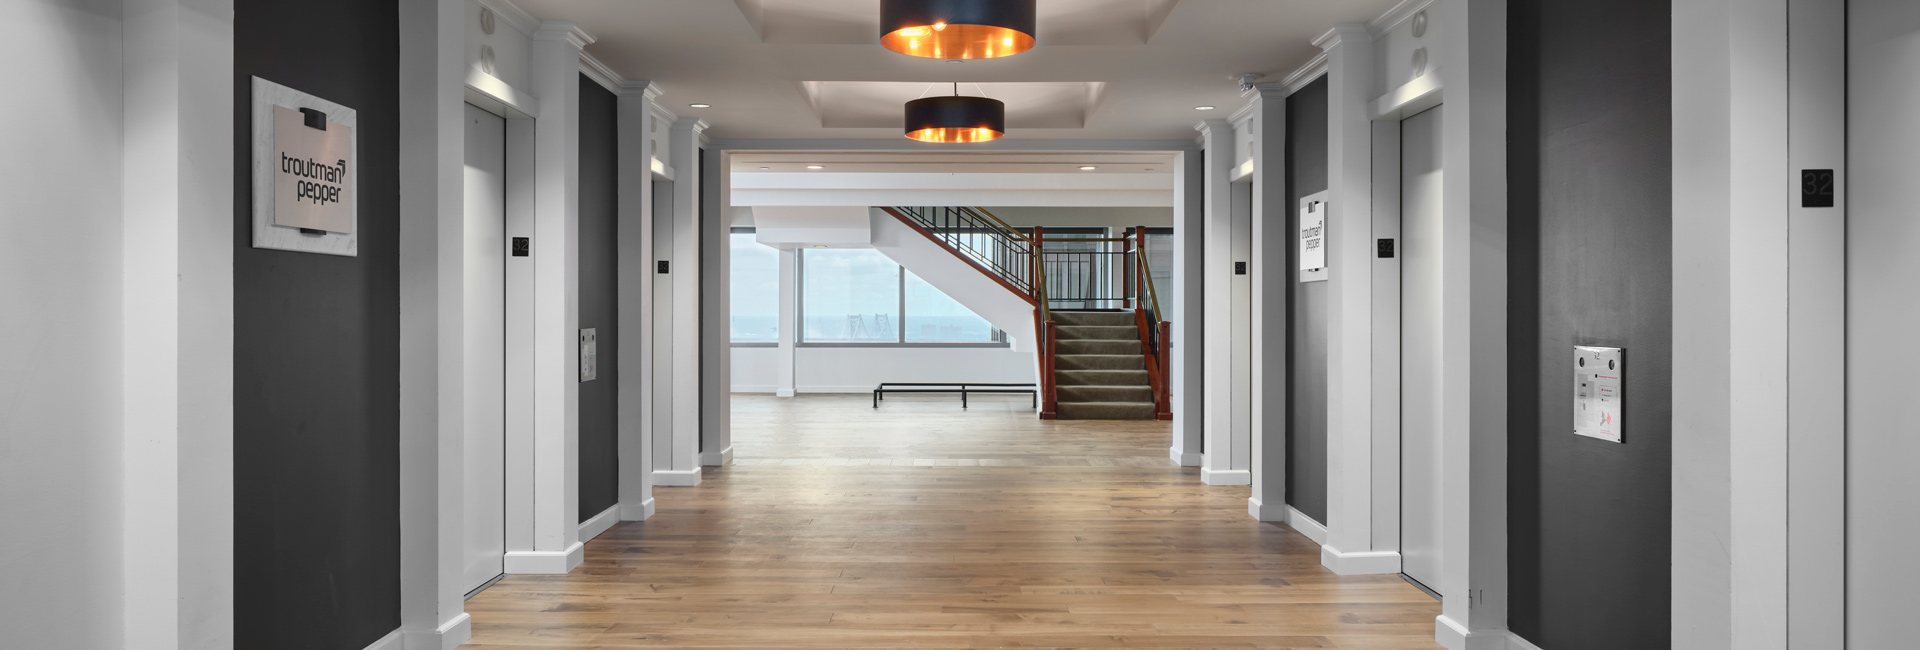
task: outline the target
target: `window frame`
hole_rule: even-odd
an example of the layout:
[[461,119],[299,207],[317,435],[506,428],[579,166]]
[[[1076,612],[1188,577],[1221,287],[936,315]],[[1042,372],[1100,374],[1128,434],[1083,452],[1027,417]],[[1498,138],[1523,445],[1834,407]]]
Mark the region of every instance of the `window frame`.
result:
[[906,327],[908,315],[906,308],[906,283],[909,270],[896,262],[899,271],[896,277],[896,305],[898,316],[894,329],[896,340],[891,342],[819,341],[807,341],[805,334],[806,294],[805,274],[807,253],[813,249],[800,249],[796,257],[794,342],[796,347],[821,348],[958,348],[1003,349],[1012,347],[1004,331],[989,323],[994,341],[988,342],[906,342]]

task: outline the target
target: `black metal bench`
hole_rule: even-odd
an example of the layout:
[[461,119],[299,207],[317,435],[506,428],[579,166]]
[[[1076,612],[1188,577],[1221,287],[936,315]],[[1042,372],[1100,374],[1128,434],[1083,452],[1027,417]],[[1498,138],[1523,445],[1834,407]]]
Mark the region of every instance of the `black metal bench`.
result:
[[1037,407],[1037,385],[1030,383],[980,383],[976,382],[920,383],[883,382],[873,391],[873,407],[878,408],[886,393],[960,393],[963,409],[968,407],[968,393],[1003,394],[1016,394],[1025,393],[1030,395],[1033,406]]

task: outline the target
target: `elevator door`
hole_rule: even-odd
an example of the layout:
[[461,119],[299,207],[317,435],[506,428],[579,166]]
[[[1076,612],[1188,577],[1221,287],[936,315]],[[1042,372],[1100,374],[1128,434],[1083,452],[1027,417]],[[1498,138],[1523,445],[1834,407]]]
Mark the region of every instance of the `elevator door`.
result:
[[502,574],[505,548],[504,531],[505,264],[508,246],[505,233],[505,119],[468,104],[465,108],[464,214],[465,223],[463,315],[464,353],[464,493],[465,499],[464,582],[468,591],[479,589]]
[[1438,584],[1440,523],[1440,448],[1438,418],[1440,407],[1440,352],[1442,168],[1440,123],[1441,106],[1408,118],[1402,122],[1402,383],[1402,537],[1403,573],[1428,587]]

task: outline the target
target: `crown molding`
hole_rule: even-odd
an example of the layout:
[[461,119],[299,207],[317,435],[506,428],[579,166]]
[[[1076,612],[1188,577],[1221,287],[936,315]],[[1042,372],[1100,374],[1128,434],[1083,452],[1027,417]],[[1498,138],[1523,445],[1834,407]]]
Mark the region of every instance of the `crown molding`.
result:
[[619,95],[624,94],[623,86],[626,82],[615,72],[603,62],[583,50],[580,55],[581,69],[582,73],[609,91]]
[[505,23],[509,26],[527,36],[531,37],[540,27],[542,22],[531,14],[509,0],[476,0],[477,4],[493,11],[497,20]]
[[[1256,108],[1261,104],[1258,98],[1250,101],[1230,115],[1226,120],[1228,124],[1237,129],[1249,122],[1256,112]],[[1242,97],[1248,97],[1249,93],[1243,93]]]
[[674,131],[691,129],[696,135],[698,135],[710,126],[704,119],[692,116],[678,118],[673,124]]
[[[1217,134],[1227,135],[1231,136],[1232,126],[1229,120],[1215,119],[1209,119],[1198,122],[1194,128],[1206,137],[1211,137]],[[1247,110],[1243,108],[1242,111]],[[1237,111],[1235,115],[1239,114]]]
[[1327,73],[1329,54],[1323,49],[1304,65],[1287,75],[1280,83],[1288,88],[1288,93],[1296,92]]
[[1351,41],[1355,43],[1370,43],[1373,39],[1373,35],[1365,24],[1344,23],[1335,25],[1322,35],[1313,40],[1313,44],[1323,50],[1327,50],[1340,45],[1344,42]]
[[1403,0],[1378,17],[1367,23],[1368,29],[1377,37],[1382,36],[1391,31],[1421,11],[1426,9],[1433,4],[1436,0]]
[[583,48],[595,42],[595,38],[583,30],[575,23],[567,21],[548,21],[542,22],[532,36],[534,41],[565,41],[577,49]]
[[674,124],[679,118],[676,114],[656,101],[650,101],[652,116],[656,123]]
[[665,92],[660,83],[647,80],[633,80],[631,81],[621,81],[615,91],[617,95],[626,96],[642,96],[650,102],[654,101]]

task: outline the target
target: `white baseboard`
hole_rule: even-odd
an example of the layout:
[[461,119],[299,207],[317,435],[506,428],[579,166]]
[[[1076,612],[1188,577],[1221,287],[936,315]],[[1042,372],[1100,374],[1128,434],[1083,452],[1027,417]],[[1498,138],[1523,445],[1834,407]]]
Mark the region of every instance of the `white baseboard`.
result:
[[366,647],[365,650],[404,650],[405,635],[401,629],[396,629]]
[[741,393],[754,394],[770,394],[776,392],[777,386],[769,384],[765,385],[748,385],[736,384],[731,386],[731,392],[737,394]]
[[510,551],[505,554],[504,560],[505,574],[529,574],[562,575],[569,572],[584,560],[584,544],[576,542],[564,551]]
[[1327,537],[1327,530],[1324,525],[1294,508],[1288,504],[1283,514],[1285,523],[1316,543],[1325,545]]
[[1202,482],[1207,485],[1221,486],[1251,485],[1251,474],[1249,470],[1214,470],[1203,467],[1201,471],[1202,475]]
[[788,398],[795,397],[796,391],[791,388],[777,388],[774,392],[777,397]]
[[1436,641],[1450,650],[1542,650],[1536,646],[1507,630],[1499,630],[1472,632],[1444,614],[1436,617]]
[[[471,640],[471,616],[465,612],[461,612],[457,616],[442,624],[437,629],[427,630],[408,630],[403,633],[405,643],[391,650],[403,648],[407,650],[454,650]],[[369,650],[375,648],[370,645]]]
[[628,504],[624,503],[620,505],[622,521],[643,521],[654,515],[656,511],[656,500],[650,497],[639,504]]
[[1183,467],[1200,466],[1203,455],[1199,453],[1194,453],[1184,452],[1176,447],[1169,447],[1169,458]]
[[[814,386],[796,386],[796,392],[814,394],[856,394],[871,395],[875,389],[874,385],[818,385]],[[955,401],[958,402],[957,395]]]
[[718,453],[708,452],[704,452],[700,454],[700,463],[704,466],[723,466],[732,464],[734,457],[734,448],[730,446]]
[[1506,631],[1505,635],[1507,644],[1507,650],[1544,650],[1510,631]]
[[1363,575],[1396,574],[1401,571],[1402,559],[1398,552],[1388,551],[1362,552],[1342,552],[1332,546],[1322,543],[1322,565],[1340,575]]
[[652,475],[654,485],[664,487],[688,487],[700,485],[702,470],[696,467],[690,470],[655,470]]
[[582,543],[590,541],[620,522],[620,506],[617,504],[610,507],[586,521],[579,524],[579,538]]

